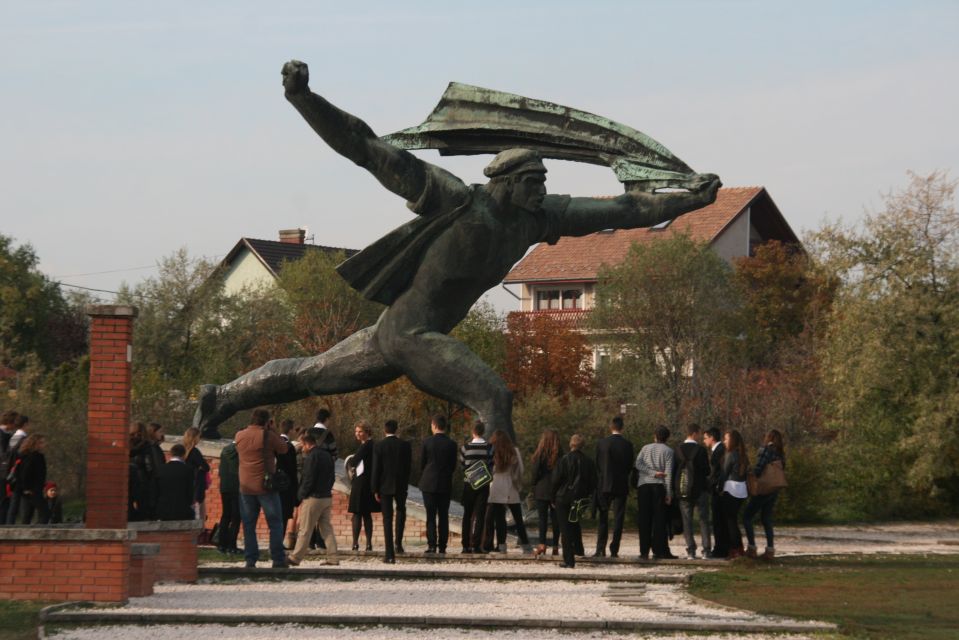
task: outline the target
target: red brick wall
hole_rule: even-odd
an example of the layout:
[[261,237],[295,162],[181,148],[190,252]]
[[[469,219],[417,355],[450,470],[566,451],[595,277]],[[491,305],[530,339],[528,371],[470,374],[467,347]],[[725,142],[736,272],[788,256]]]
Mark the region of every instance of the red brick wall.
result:
[[130,571],[129,576],[130,587],[129,597],[144,597],[154,594],[153,586],[156,579],[156,555],[138,555],[131,555]]
[[195,540],[196,533],[188,530],[158,531],[138,530],[136,539],[137,543],[160,543],[160,552],[155,558],[155,582],[196,582],[198,575],[198,551]]
[[133,320],[137,311],[131,307],[102,307],[94,307],[90,313],[92,318],[90,344],[90,375],[87,419],[88,423],[86,493],[86,527],[94,529],[126,528],[127,507],[130,409],[130,366],[129,355],[132,342]]
[[65,601],[72,600],[114,602],[126,601],[129,591],[130,541],[11,541],[7,540],[0,547],[0,599]]

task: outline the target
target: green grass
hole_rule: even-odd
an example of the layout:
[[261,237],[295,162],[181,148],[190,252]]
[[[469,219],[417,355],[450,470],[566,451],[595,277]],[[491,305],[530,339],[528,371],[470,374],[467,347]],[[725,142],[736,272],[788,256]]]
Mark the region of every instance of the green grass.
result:
[[0,602],[0,640],[25,640],[37,638],[38,616],[40,610],[52,603],[32,601],[11,601],[5,600]]
[[725,605],[769,614],[836,622],[845,636],[856,638],[890,639],[954,640],[959,634],[959,555],[871,555],[788,558],[770,564],[748,560],[736,561],[713,573],[699,573],[693,577],[691,587],[693,595]]

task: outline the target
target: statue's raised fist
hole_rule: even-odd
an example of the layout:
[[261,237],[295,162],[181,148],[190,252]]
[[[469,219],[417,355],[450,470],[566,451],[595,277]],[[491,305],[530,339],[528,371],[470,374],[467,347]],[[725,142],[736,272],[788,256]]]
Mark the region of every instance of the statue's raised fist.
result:
[[290,94],[294,94],[307,89],[309,78],[309,73],[307,64],[297,60],[291,60],[283,65],[282,71],[283,83],[286,93]]

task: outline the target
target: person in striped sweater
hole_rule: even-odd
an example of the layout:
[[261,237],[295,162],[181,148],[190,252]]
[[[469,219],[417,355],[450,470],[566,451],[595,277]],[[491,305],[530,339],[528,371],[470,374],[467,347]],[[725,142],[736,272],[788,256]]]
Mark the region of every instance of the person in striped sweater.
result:
[[[464,484],[462,501],[464,512],[461,537],[463,553],[482,553],[482,539],[485,523],[485,514],[489,491],[489,484],[475,490],[464,476]],[[459,458],[464,471],[477,462],[483,461],[489,468],[492,461],[492,446],[484,439],[485,433],[485,426],[483,422],[477,421],[473,426],[471,439],[460,447]]]

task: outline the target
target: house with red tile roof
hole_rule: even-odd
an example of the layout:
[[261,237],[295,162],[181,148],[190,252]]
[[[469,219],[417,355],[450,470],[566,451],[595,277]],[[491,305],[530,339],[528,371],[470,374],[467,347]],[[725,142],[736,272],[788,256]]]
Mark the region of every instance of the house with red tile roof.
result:
[[[721,188],[714,203],[652,228],[602,231],[581,237],[563,237],[555,245],[539,244],[511,270],[504,280],[504,285],[518,286],[522,312],[549,313],[556,314],[575,328],[584,328],[588,310],[595,304],[595,294],[600,268],[605,265],[614,266],[622,261],[633,243],[648,243],[677,234],[686,234],[695,240],[708,243],[725,260],[751,255],[755,247],[772,239],[799,246],[799,240],[764,187]],[[599,366],[603,357],[603,349],[598,346],[594,364]]]

